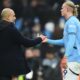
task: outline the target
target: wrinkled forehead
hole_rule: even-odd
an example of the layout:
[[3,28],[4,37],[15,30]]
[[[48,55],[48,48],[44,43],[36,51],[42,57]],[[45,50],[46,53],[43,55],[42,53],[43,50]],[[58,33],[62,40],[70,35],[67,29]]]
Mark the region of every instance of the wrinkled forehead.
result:
[[13,15],[15,15],[15,12],[12,10],[10,10],[10,13]]

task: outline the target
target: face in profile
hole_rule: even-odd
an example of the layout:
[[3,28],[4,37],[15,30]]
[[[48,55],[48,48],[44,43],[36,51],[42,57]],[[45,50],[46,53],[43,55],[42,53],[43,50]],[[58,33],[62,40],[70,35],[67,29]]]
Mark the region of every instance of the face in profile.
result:
[[63,4],[61,10],[61,15],[65,17],[67,12],[67,5],[65,4]]
[[14,11],[11,11],[10,16],[9,14],[9,18],[11,22],[15,22],[16,18]]

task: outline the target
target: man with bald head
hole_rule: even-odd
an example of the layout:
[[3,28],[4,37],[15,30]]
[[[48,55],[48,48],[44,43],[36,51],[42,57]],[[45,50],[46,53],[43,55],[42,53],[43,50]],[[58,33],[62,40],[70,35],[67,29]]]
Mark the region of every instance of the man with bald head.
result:
[[1,14],[0,29],[0,80],[15,80],[11,78],[14,77],[12,78],[19,76],[17,75],[25,74],[31,70],[27,67],[29,66],[25,66],[25,61],[24,54],[21,47],[23,45],[25,47],[31,47],[36,45],[42,42],[42,40],[46,37],[44,36],[40,36],[40,37],[33,40],[29,39],[26,38],[22,36],[18,30],[16,28],[14,24],[15,24],[15,18],[16,20],[15,14],[13,10],[9,8],[6,8],[2,10]]
[[13,10],[9,8],[4,8],[6,9],[3,9],[1,14],[2,20],[5,20],[9,22],[15,22],[16,19],[15,14]]

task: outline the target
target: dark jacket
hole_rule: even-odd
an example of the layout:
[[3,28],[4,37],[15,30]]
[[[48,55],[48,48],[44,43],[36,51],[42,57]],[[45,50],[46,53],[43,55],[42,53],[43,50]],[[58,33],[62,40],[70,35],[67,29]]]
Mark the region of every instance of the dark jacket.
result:
[[36,45],[40,43],[42,40],[41,38],[38,38],[34,40],[27,39],[22,36],[15,27],[14,24],[6,21],[0,21],[0,77],[1,75],[4,76],[8,76],[15,75],[26,74],[28,70],[28,69],[25,65],[24,55],[22,50],[21,45],[23,45],[25,47],[31,47]]

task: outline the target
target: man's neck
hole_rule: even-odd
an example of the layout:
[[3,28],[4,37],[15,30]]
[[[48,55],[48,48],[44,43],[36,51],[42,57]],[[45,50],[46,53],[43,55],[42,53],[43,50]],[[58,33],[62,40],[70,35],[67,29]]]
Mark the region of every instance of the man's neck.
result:
[[7,19],[3,18],[2,19],[2,20],[13,23],[15,24],[15,22],[13,22]]
[[72,16],[74,15],[71,13],[67,13],[67,15],[65,17],[66,21],[67,20]]
[[2,20],[9,22],[10,22],[8,19],[2,18]]

